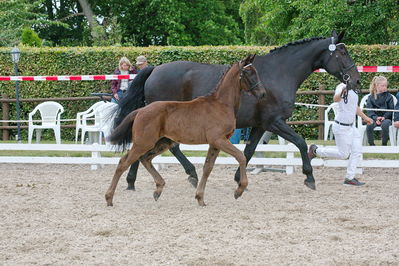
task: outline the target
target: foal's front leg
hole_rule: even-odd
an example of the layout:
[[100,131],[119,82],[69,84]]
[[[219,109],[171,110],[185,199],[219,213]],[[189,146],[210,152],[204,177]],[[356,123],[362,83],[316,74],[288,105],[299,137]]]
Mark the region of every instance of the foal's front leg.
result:
[[203,169],[203,174],[201,179],[198,185],[195,198],[197,199],[199,205],[202,206],[207,206],[204,202],[204,192],[206,183],[209,176],[213,168],[216,159],[220,151],[220,150],[211,145],[209,145],[209,147],[207,155]]
[[223,138],[216,141],[215,146],[221,150],[229,154],[235,158],[238,162],[239,163],[240,177],[238,187],[234,194],[235,199],[236,199],[242,195],[248,184],[248,179],[246,173],[246,159],[243,153],[237,148],[227,139]]

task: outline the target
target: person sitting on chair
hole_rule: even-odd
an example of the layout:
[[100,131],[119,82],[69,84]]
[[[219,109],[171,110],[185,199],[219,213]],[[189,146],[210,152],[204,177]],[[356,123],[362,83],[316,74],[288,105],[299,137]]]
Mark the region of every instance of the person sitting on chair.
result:
[[[113,97],[111,101],[112,102],[117,103],[123,96],[127,89],[129,84],[129,80],[128,79],[124,79],[122,80],[112,80],[111,82],[111,86]],[[137,74],[137,70],[133,67],[128,58],[124,57],[122,57],[119,62],[119,67],[112,73],[115,75],[120,75]]]
[[[394,109],[393,97],[387,90],[388,84],[388,80],[383,76],[375,76],[372,80],[370,87],[370,95],[367,100],[366,108],[383,109]],[[374,129],[376,126],[380,126],[382,130],[382,145],[386,146],[389,138],[389,128],[392,124],[392,112],[384,111],[376,111],[368,110],[367,112],[368,116],[372,118],[374,122],[366,127],[368,142],[370,146],[374,146]]]
[[[395,128],[399,128],[399,101],[398,99],[397,103],[394,108],[397,111],[395,112],[394,112],[393,116],[394,126]],[[398,143],[397,145],[399,145]]]

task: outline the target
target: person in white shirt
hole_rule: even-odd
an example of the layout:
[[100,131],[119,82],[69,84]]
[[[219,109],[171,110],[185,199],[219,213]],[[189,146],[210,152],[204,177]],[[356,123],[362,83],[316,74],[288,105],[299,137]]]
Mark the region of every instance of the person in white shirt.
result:
[[[347,90],[345,84],[341,83],[336,87],[334,96],[333,98],[334,102],[338,102],[338,111],[335,118],[335,122],[332,128],[336,144],[336,148],[330,148],[318,147],[314,144],[310,145],[308,153],[308,156],[310,160],[316,157],[329,157],[343,159],[349,159],[346,176],[343,184],[347,185],[360,186],[366,184],[355,179],[356,168],[362,155],[362,143],[360,134],[358,130],[355,126],[355,119],[357,114],[369,125],[373,123],[373,120],[363,113],[358,104],[358,95],[352,90]],[[343,97],[347,95],[347,100]]]

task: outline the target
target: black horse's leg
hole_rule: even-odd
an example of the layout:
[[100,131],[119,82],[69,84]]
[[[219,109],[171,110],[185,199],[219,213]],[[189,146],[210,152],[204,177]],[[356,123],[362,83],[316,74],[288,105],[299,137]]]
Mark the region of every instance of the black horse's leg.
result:
[[194,166],[185,156],[181,151],[179,147],[179,145],[176,145],[171,148],[170,147],[170,152],[175,156],[182,165],[184,167],[186,174],[188,174],[189,175],[188,180],[196,189],[198,182],[198,178],[195,167]]
[[139,165],[139,161],[136,161],[131,165],[126,179],[128,184],[127,190],[135,190],[135,183],[137,175],[137,173]]
[[[248,142],[244,150],[244,154],[246,158],[246,163],[247,165],[249,161],[252,157],[258,144],[260,139],[265,131],[265,130],[259,127],[253,127],[251,130]],[[236,172],[234,177],[235,181],[239,184],[240,178],[240,168],[238,168]]]
[[294,131],[291,127],[287,125],[285,121],[281,119],[274,121],[271,125],[271,132],[275,133],[297,146],[300,151],[303,164],[303,174],[305,174],[307,178],[304,180],[304,184],[308,187],[314,190],[316,189],[315,184],[315,180],[313,176],[313,169],[310,163],[307,153],[308,147],[304,139]]

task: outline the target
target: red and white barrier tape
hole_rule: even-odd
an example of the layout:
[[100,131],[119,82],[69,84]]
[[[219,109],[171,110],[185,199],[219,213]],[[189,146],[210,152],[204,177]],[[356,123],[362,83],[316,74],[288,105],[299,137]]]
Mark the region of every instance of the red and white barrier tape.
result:
[[[399,66],[357,66],[358,72],[399,72]],[[324,69],[318,69],[313,72],[326,72],[326,70]]]
[[0,81],[83,81],[104,80],[112,80],[133,79],[137,75],[135,74],[129,74],[127,75],[82,75],[60,76],[0,76]]
[[[82,75],[60,76],[0,76],[0,81],[83,81],[104,80],[114,80],[133,79],[137,74],[130,74],[128,75]],[[399,66],[358,66],[357,68],[359,72],[399,72]],[[326,72],[326,69],[318,69],[313,72]]]

